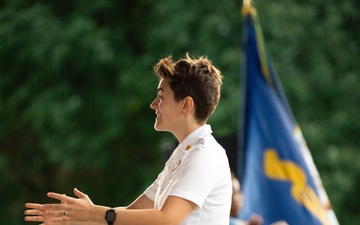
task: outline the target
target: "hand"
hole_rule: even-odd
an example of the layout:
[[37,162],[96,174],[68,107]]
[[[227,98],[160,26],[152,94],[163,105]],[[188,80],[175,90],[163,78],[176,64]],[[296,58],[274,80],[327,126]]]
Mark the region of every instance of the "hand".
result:
[[[26,203],[25,206],[26,208],[30,208],[24,212],[26,216],[25,219],[27,221],[33,221],[44,222],[40,225],[46,225],[44,224],[51,225],[55,223],[51,221],[51,218],[54,218],[54,216],[48,215],[45,212],[44,206],[43,204],[31,203]],[[61,204],[66,204],[66,202],[65,201],[61,201]],[[64,194],[63,194],[64,196],[66,195]]]
[[75,188],[73,193],[79,198],[74,198],[64,195],[56,193],[50,192],[48,193],[48,197],[62,201],[61,204],[48,204],[26,203],[25,207],[30,208],[25,211],[25,220],[30,221],[43,222],[43,225],[51,225],[55,224],[59,225],[63,224],[66,225],[70,224],[69,221],[79,221],[77,222],[92,221],[94,216],[92,212],[94,205],[88,196]]
[[45,212],[44,208],[42,204],[32,203],[27,203],[26,202],[25,207],[30,208],[24,212],[26,216],[25,217],[25,221],[29,221],[44,222],[40,225],[52,225],[56,223],[50,221],[53,217],[49,216],[51,215],[46,215]]
[[263,218],[261,216],[254,214],[255,215],[251,215],[250,219],[248,221],[248,225],[262,225],[263,223]]

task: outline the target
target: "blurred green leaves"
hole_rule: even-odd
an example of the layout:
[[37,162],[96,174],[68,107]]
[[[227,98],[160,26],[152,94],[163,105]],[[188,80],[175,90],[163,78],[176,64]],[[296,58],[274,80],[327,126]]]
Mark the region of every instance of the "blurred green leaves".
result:
[[[240,12],[241,2],[229,0],[219,1],[140,0],[124,1],[102,0],[87,1],[81,0],[40,0],[34,1],[10,0],[0,3],[0,197],[2,201],[0,208],[0,224],[23,224],[23,204],[28,201],[47,201],[45,193],[50,190],[71,194],[72,188],[77,187],[90,195],[95,203],[113,206],[128,204],[154,180],[163,163],[159,142],[172,137],[167,134],[158,133],[153,130],[154,113],[148,106],[156,95],[157,79],[153,74],[152,68],[159,58],[172,54],[176,60],[187,52],[194,56],[206,55],[222,70],[224,81],[220,105],[210,120],[216,136],[235,134],[237,128],[238,112],[241,101],[241,73],[240,60],[242,19]],[[360,49],[358,24],[360,3],[356,1],[280,0],[276,1],[259,1],[255,4],[259,14],[267,45],[296,118],[304,134],[329,196],[341,224],[353,224],[359,221],[360,206],[354,197],[360,181],[360,167],[356,160],[359,156],[358,152],[360,123],[358,119],[360,102],[358,84],[360,67],[356,59]]]

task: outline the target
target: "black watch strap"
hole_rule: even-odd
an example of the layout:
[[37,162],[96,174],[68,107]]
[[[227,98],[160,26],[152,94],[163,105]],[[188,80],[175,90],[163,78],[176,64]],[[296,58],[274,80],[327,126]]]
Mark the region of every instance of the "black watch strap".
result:
[[114,222],[116,218],[116,210],[114,209],[110,209],[106,211],[105,220],[107,221],[108,225],[113,225]]

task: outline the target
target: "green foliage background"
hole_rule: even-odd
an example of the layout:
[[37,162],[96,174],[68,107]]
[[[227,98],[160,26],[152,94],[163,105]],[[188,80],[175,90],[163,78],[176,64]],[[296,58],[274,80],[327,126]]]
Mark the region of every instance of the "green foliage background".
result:
[[[173,138],[168,134],[155,132],[153,128],[154,114],[149,105],[155,96],[157,80],[152,71],[152,67],[159,58],[172,54],[176,60],[187,52],[194,56],[207,55],[222,71],[225,77],[221,103],[210,121],[217,136],[235,134],[241,100],[240,71],[241,30],[242,18],[240,12],[242,2],[231,0],[192,1],[188,0],[95,0],[91,1],[77,0],[2,0],[0,6],[0,224],[23,224],[24,203],[29,201],[46,202],[46,191],[55,191],[70,195],[74,186],[87,193],[95,203],[113,206],[128,204],[150,184],[161,169],[163,161],[160,145],[163,141]],[[296,0],[255,1],[261,21],[266,42],[292,108],[311,151],[334,209],[341,224],[356,224],[360,219],[360,205],[356,192],[360,184],[359,146],[360,116],[359,62],[360,42],[358,25],[360,21],[360,2],[355,0],[342,1]]]

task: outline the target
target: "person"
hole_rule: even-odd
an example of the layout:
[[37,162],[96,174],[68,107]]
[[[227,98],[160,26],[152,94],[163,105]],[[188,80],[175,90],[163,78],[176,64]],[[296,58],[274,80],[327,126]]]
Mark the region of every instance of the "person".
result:
[[243,197],[241,191],[241,187],[239,181],[236,177],[234,173],[231,173],[233,191],[231,208],[230,213],[230,225],[262,225],[263,223],[263,218],[260,216],[256,214],[252,215],[248,221],[244,221],[239,218],[238,219],[238,214],[242,206],[243,202]]
[[220,91],[222,83],[222,77],[221,73],[206,56],[191,58],[187,52],[185,57],[174,62],[171,55],[160,60],[154,68],[159,80],[156,97],[149,107],[155,111],[156,117],[154,127],[156,131],[166,131],[172,133],[179,143],[166,163],[164,168],[157,178],[134,202],[127,206],[113,208],[105,206],[95,205],[87,195],[75,188],[74,190],[75,198],[62,194],[50,192],[46,195],[53,199],[60,200],[60,203],[51,204],[25,203],[25,220],[43,222],[44,225],[63,224],[106,224],[117,225],[162,224],[171,225],[175,224],[188,225],[192,224],[207,225],[229,225],[229,213],[231,205],[232,185],[230,169],[227,156],[225,151],[212,135],[212,130],[207,121],[215,110],[220,100]]
[[[232,201],[230,213],[230,225],[262,225],[263,223],[263,218],[259,215],[255,214],[251,215],[248,221],[244,221],[239,218],[238,219],[238,214],[241,209],[243,202],[243,198],[241,190],[240,182],[239,181],[236,177],[234,173],[231,173],[232,184],[233,190]],[[280,220],[270,224],[271,225],[288,225],[288,223],[284,221]]]

